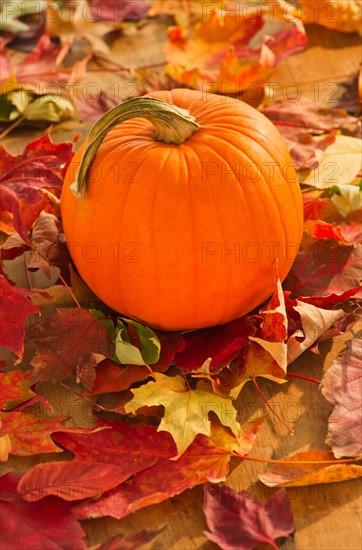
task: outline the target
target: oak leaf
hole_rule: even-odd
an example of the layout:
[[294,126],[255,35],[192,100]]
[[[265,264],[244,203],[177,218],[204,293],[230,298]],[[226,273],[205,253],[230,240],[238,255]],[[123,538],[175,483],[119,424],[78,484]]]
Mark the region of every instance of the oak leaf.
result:
[[215,395],[206,384],[200,389],[191,390],[181,376],[170,377],[160,373],[154,373],[155,380],[131,391],[135,397],[125,405],[126,412],[132,412],[144,406],[164,405],[165,413],[157,430],[170,432],[177,446],[177,451],[180,456],[193,441],[198,434],[211,435],[211,424],[208,416],[210,412],[214,412],[225,426],[229,427],[236,436],[239,432],[240,426],[236,420],[236,411],[233,407],[230,399]]
[[238,492],[227,486],[218,486],[207,484],[204,488],[204,501],[203,508],[209,530],[204,532],[207,538],[217,544],[224,550],[251,550],[262,542],[267,543],[276,549],[275,539],[288,536],[294,531],[294,521],[290,503],[285,490],[280,490],[272,496],[265,505],[244,491]]
[[321,385],[322,392],[326,399],[335,405],[328,422],[328,435],[325,443],[331,446],[334,454],[337,458],[348,456],[356,457],[362,455],[362,413],[361,406],[362,384],[362,365],[361,361],[362,345],[360,340],[356,339],[347,341],[347,348],[335,361],[331,368],[327,371],[322,380]]
[[85,533],[73,515],[69,504],[55,497],[50,497],[39,503],[26,503],[17,492],[17,485],[21,477],[20,473],[11,473],[0,477],[0,504],[2,523],[2,547],[7,550],[17,550],[22,547],[28,550],[38,550],[42,548],[49,550],[86,550],[87,546],[84,541]]
[[120,519],[139,509],[165,500],[197,485],[207,482],[217,482],[225,480],[229,470],[230,457],[247,454],[250,450],[256,437],[257,429],[263,423],[261,419],[243,426],[239,437],[237,438],[226,428],[213,418],[211,426],[211,436],[198,435],[185,452],[175,461],[168,458],[160,458],[155,465],[137,474],[131,479],[105,494],[97,501],[92,500],[79,504],[74,508],[74,512],[79,519],[85,519],[91,517],[100,517],[108,515]]
[[355,464],[347,463],[331,464],[323,463],[323,461],[336,461],[333,453],[326,451],[305,451],[284,459],[289,463],[283,464],[283,459],[273,466],[263,474],[259,475],[259,479],[266,485],[270,487],[291,487],[313,485],[313,484],[337,482],[357,478],[362,476],[362,466]]

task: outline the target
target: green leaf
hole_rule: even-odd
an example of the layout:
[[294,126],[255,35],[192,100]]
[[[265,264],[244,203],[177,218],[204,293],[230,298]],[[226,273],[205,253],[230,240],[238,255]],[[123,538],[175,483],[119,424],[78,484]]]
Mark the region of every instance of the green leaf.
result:
[[7,122],[12,121],[19,117],[21,115],[20,114],[6,95],[1,95],[0,98],[0,121],[4,121]]
[[94,309],[90,309],[89,311],[92,316],[99,320],[107,331],[110,337],[113,342],[116,340],[116,330],[113,321],[109,318],[105,317],[104,313],[101,311]]
[[23,114],[27,120],[38,120],[54,122],[58,122],[64,119],[70,118],[74,112],[74,107],[69,101],[60,97],[61,96],[47,94],[38,97],[28,105]]
[[151,329],[135,321],[128,319],[124,319],[128,324],[136,328],[141,345],[141,350],[132,344],[129,337],[126,326],[119,319],[118,324],[119,330],[116,337],[115,344],[116,345],[115,352],[116,358],[121,364],[146,365],[157,363],[160,357],[160,351],[161,347],[159,339]]
[[23,89],[19,89],[9,93],[7,99],[15,106],[19,113],[23,114],[29,104],[33,101],[34,97],[34,93],[28,91]]

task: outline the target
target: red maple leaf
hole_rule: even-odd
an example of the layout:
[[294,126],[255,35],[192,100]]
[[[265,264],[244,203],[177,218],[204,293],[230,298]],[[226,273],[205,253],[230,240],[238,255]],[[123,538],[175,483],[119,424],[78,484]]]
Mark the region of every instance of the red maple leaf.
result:
[[90,311],[80,308],[63,308],[53,315],[43,319],[27,330],[27,343],[36,349],[30,364],[34,367],[33,378],[33,383],[45,380],[58,381],[70,378],[74,373],[86,389],[91,389],[94,381],[96,364],[104,357],[111,356],[113,351],[113,344],[108,333],[100,320],[91,315]]
[[0,171],[2,175],[0,181],[0,196],[1,202],[0,219],[8,229],[10,222],[25,242],[28,242],[28,232],[35,220],[48,202],[40,190],[44,188],[51,189],[56,193],[60,194],[64,174],[67,166],[73,155],[73,143],[67,142],[56,144],[51,139],[48,132],[40,138],[33,141],[26,146],[22,154],[13,156],[6,150],[4,146],[0,146]]
[[87,548],[83,539],[86,535],[72,513],[69,504],[56,497],[50,497],[36,504],[30,504],[23,500],[17,491],[17,485],[21,477],[20,473],[11,473],[0,477],[0,501],[1,533],[1,545],[4,550],[18,550],[22,548],[29,550],[39,550],[40,548],[48,550],[83,550]]
[[362,350],[361,341],[356,338],[347,342],[347,349],[337,358],[332,366],[324,376],[321,385],[324,396],[335,406],[328,422],[328,434],[326,442],[331,446],[335,456],[339,458],[346,456],[362,456],[362,411],[361,406],[362,384],[362,369],[361,356]]
[[0,275],[0,293],[2,305],[0,309],[0,345],[13,351],[21,358],[24,351],[25,321],[29,316],[35,313],[40,313],[40,309],[32,304],[28,297],[33,292],[28,289],[19,289],[10,285],[3,275]]
[[215,327],[207,328],[184,334],[185,350],[175,355],[175,362],[177,367],[181,372],[186,373],[193,372],[199,369],[208,358],[212,359],[210,366],[210,372],[217,372],[222,368],[228,365],[240,352],[248,343],[248,336],[252,335],[255,331],[250,318],[242,317],[224,325]]
[[291,297],[295,298],[299,296],[324,296],[332,294],[341,294],[359,285],[361,277],[362,263],[361,245],[341,247],[336,241],[330,240],[319,240],[309,247],[300,251],[292,268],[291,272],[284,283],[285,290],[291,291]]
[[[230,459],[236,453],[243,455],[248,453],[255,439],[257,430],[262,421],[256,421],[248,427],[241,441],[236,439],[227,428],[213,422],[211,437],[199,434],[185,452],[176,460],[169,460],[174,455],[161,456],[153,466],[138,473],[132,478],[104,494],[96,501],[90,499],[76,506],[73,510],[79,519],[85,519],[91,517],[100,517],[108,515],[120,519],[139,509],[165,500],[199,484],[209,481],[214,482],[225,480],[229,470]],[[156,438],[154,446],[158,446]]]
[[216,543],[224,550],[251,550],[262,542],[270,544],[274,549],[278,549],[275,543],[275,539],[288,536],[294,531],[293,515],[287,495],[284,489],[275,493],[265,505],[244,491],[238,492],[227,486],[219,486],[208,484],[204,486],[204,511],[209,531],[204,532],[208,539]]
[[30,389],[32,375],[31,371],[24,372],[20,370],[14,370],[6,373],[0,373],[0,384],[1,388],[0,403],[0,408],[3,410],[10,410],[19,404],[27,401],[37,395]]
[[[70,462],[49,462],[38,464],[26,472],[19,485],[19,489],[26,500],[36,501],[51,494],[56,495],[66,500],[79,500],[100,495],[106,491],[118,485],[136,473],[153,465],[158,458],[175,454],[175,448],[172,438],[167,434],[158,432],[156,427],[144,425],[131,425],[119,422],[112,422],[102,421],[97,424],[97,428],[111,428],[91,433],[58,433],[54,435],[55,441],[75,454],[75,459]],[[120,457],[127,457],[123,461]]]
[[51,437],[54,432],[85,432],[87,436],[93,431],[80,428],[67,428],[60,423],[65,420],[65,417],[53,418],[41,418],[33,413],[13,412],[0,412],[0,433],[9,437],[11,445],[8,453],[18,456],[29,456],[44,453],[57,452],[59,453],[63,451],[59,446],[55,444]]

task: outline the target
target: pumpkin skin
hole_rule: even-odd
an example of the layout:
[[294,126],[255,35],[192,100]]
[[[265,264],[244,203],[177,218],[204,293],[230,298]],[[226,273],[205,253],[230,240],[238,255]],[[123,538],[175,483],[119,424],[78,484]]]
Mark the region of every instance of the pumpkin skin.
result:
[[81,276],[97,296],[117,312],[162,330],[179,330],[194,329],[226,323],[251,311],[275,292],[274,264],[276,258],[281,281],[288,274],[300,244],[303,224],[303,212],[301,192],[287,148],[276,128],[266,117],[248,105],[230,98],[213,95],[204,96],[201,92],[181,89],[148,94],[189,111],[202,127],[184,143],[177,145],[155,142],[153,123],[142,118],[131,119],[111,129],[102,143],[90,170],[86,197],[76,198],[70,189],[79,164],[84,146],[75,154],[66,174],[61,200],[61,208],[65,237],[75,264]]

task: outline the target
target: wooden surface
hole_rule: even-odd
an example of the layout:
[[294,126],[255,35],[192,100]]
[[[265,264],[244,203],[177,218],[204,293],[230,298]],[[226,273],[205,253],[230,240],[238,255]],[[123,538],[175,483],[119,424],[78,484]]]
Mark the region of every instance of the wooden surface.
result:
[[[360,550],[362,541],[361,486],[359,480],[336,484],[322,485],[287,490],[295,516],[296,532],[294,538],[289,538],[282,547],[286,550]],[[272,405],[295,428],[295,435],[289,435],[284,427],[276,420],[269,418],[261,429],[250,456],[276,459],[308,449],[328,449],[324,442],[327,428],[327,419],[332,407],[324,400],[316,385],[293,378],[290,383],[280,386],[266,380],[260,380],[261,389]],[[202,487],[197,487],[163,503],[143,509],[120,521],[109,518],[85,521],[83,525],[93,546],[119,533],[128,536],[142,529],[155,529],[165,526],[161,534],[143,548],[184,550],[193,549],[212,550],[218,547],[207,540],[203,533],[206,527],[202,509]],[[359,37],[330,31],[313,25],[308,27],[309,44],[305,51],[294,55],[283,63],[273,77],[273,82],[280,83],[278,99],[286,83],[296,82],[301,86],[304,96],[315,99],[316,85],[320,92],[319,103],[338,88],[338,83],[357,69],[360,60]],[[162,62],[160,44],[164,39],[165,21],[145,25],[141,31],[137,49],[132,42],[117,39],[114,47],[120,52],[122,62],[142,64]],[[227,484],[238,490],[244,489],[265,501],[271,494],[272,490],[262,485],[257,476],[267,468],[264,464],[234,460]],[[322,343],[319,356],[308,352],[293,364],[292,371],[320,379],[344,345],[345,337]],[[253,387],[249,384],[243,390],[237,404],[240,423],[265,412]],[[57,141],[71,139],[78,131],[85,135],[91,125],[78,121],[70,121],[53,127],[52,136]],[[71,409],[84,422],[87,415],[73,394],[60,394],[48,387],[46,391],[50,401]],[[4,141],[12,152],[18,152],[29,140],[42,133],[28,129],[17,129]],[[8,466],[23,470],[37,461],[36,456],[29,459],[12,460]],[[110,82],[119,81],[121,90],[126,81],[122,75],[108,75]]]

